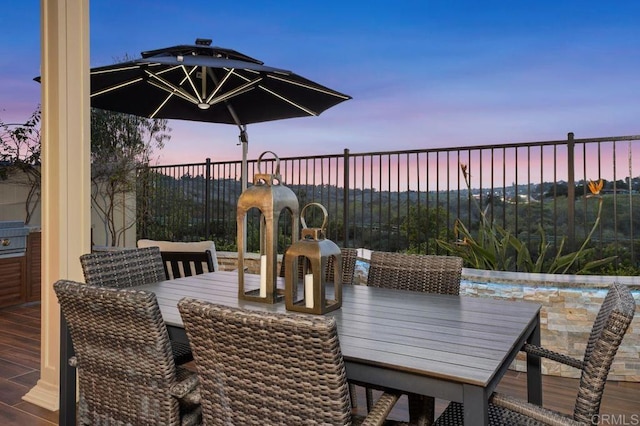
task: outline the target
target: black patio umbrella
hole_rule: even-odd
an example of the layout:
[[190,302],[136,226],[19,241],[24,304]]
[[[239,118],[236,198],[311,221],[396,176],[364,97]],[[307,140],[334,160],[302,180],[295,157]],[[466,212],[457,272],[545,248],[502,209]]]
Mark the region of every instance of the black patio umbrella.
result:
[[231,49],[210,46],[211,40],[197,39],[195,45],[181,45],[141,53],[142,58],[107,66],[90,69],[92,107],[154,118],[178,119],[195,121],[234,124],[240,128],[240,138],[243,148],[242,183],[243,191],[247,185],[247,124],[305,116],[316,116],[331,107],[352,97],[333,90],[286,70],[265,66],[262,62]]

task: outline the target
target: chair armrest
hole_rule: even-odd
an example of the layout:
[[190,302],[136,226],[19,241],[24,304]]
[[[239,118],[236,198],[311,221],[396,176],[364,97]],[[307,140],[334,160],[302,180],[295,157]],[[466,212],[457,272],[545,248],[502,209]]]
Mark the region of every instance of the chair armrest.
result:
[[581,370],[584,368],[582,361],[572,357],[556,352],[537,346],[529,344],[525,344],[523,349],[526,353],[535,355],[549,359]]
[[574,420],[561,414],[539,406],[499,393],[494,393],[490,402],[495,405],[523,415],[536,420],[546,425],[557,426],[585,426],[585,424]]
[[177,371],[178,381],[173,385],[171,387],[169,391],[171,395],[180,400],[181,404],[184,405],[191,406],[200,404],[200,391],[198,375],[182,367],[177,367]]
[[386,392],[381,395],[367,415],[360,424],[364,426],[377,425],[383,425],[393,407],[397,402],[400,396],[400,394]]

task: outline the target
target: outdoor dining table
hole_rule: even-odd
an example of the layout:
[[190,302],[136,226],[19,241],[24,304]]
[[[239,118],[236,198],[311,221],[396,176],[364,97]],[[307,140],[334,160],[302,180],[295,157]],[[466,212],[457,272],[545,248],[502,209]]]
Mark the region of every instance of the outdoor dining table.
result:
[[[336,318],[341,348],[349,380],[377,387],[388,388],[464,403],[465,425],[488,425],[488,399],[525,342],[540,345],[539,304],[527,302],[499,300],[487,298],[430,294],[354,285],[344,285],[342,308],[324,315]],[[155,293],[171,339],[188,341],[176,303],[185,296],[225,305],[269,312],[287,312],[284,303],[266,304],[238,299],[238,273],[220,271],[135,287]],[[75,383],[64,360],[72,349],[61,344],[61,377],[69,378],[61,383],[61,403],[60,424],[74,424],[75,402]],[[542,400],[540,357],[527,355],[528,401],[540,405]],[[259,286],[259,276],[245,275],[245,287]]]

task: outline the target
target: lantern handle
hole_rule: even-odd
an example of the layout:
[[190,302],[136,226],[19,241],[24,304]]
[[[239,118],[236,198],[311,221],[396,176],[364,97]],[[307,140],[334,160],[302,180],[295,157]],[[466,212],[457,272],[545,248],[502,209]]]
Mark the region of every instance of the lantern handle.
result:
[[274,175],[279,176],[280,174],[280,160],[278,156],[274,152],[270,151],[266,151],[262,153],[259,155],[257,162],[258,174],[262,174],[261,168],[260,166],[262,159],[264,155],[269,153],[273,155],[275,160],[276,165],[275,167],[275,171]]
[[300,222],[303,229],[307,229],[307,226],[306,222],[304,218],[304,213],[307,208],[311,206],[314,206],[319,207],[322,211],[324,216],[322,224],[320,230],[324,232],[326,228],[328,217],[328,213],[326,209],[322,204],[314,202],[312,202],[304,206],[300,213]]

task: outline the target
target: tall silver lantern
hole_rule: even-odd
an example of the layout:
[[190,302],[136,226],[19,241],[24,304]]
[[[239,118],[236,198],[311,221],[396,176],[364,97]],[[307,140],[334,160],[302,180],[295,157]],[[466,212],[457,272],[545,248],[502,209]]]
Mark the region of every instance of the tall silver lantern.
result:
[[[283,289],[278,290],[277,286],[278,230],[280,214],[287,211],[291,216],[291,228],[292,243],[298,240],[299,224],[299,204],[296,196],[291,189],[283,185],[280,173],[280,161],[277,155],[269,150],[261,154],[257,162],[258,173],[254,177],[253,186],[249,187],[240,195],[237,206],[237,231],[239,287],[237,296],[242,299],[266,303],[275,303],[283,299]],[[256,276],[250,277],[245,270],[246,243],[245,239],[247,222],[247,212],[256,207],[260,212],[260,271],[259,282]],[[268,153],[272,154],[275,158],[274,174],[262,173],[261,168],[262,157]]]
[[[285,305],[287,310],[316,314],[322,314],[340,308],[342,303],[342,253],[339,247],[333,242],[325,238],[325,232],[328,215],[326,209],[320,203],[309,203],[302,210],[300,218],[302,225],[302,235],[300,240],[292,244],[287,250],[284,258],[285,276]],[[316,206],[322,209],[324,216],[321,228],[307,228],[304,216],[305,210],[311,206]],[[332,265],[334,281],[333,286],[333,292],[327,291],[327,265]],[[298,297],[301,292],[303,297]]]

